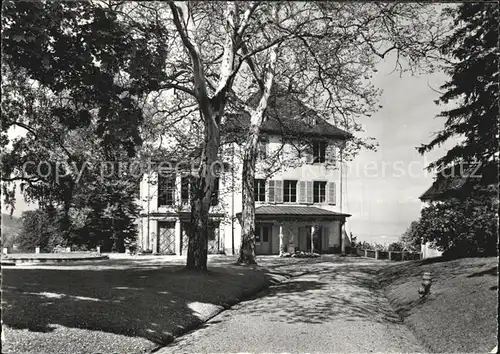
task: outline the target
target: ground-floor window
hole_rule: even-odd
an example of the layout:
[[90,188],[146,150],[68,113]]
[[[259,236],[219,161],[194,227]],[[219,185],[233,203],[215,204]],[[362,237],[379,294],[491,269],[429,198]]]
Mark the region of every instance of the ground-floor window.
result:
[[269,227],[267,226],[263,226],[259,225],[255,227],[255,241],[256,243],[265,242],[265,243],[269,242]]

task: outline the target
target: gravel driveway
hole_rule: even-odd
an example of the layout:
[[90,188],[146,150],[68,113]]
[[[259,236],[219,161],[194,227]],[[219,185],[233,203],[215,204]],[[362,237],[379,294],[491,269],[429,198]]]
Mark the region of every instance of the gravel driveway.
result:
[[[376,281],[375,272],[385,263],[357,259],[341,263],[323,262],[310,265],[310,274],[297,277],[272,287],[267,294],[261,294],[252,300],[244,302],[224,312],[210,321],[201,329],[180,338],[158,352],[160,353],[255,352],[423,352],[424,349],[392,309]],[[301,268],[308,268],[302,264]]]

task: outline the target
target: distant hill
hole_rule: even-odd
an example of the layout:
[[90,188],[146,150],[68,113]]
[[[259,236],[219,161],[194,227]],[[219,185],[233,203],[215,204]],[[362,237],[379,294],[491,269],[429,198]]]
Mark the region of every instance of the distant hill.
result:
[[10,216],[9,214],[1,213],[1,241],[2,245],[11,243],[12,240],[22,228],[22,222],[20,218],[15,216]]
[[1,216],[1,222],[2,228],[5,227],[21,228],[22,226],[22,222],[20,217],[12,216],[8,215],[10,214],[2,213]]

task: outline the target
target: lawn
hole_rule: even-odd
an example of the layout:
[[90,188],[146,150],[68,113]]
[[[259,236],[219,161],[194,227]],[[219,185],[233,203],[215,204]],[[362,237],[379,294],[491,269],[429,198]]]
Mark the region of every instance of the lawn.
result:
[[[497,258],[468,258],[449,261],[439,258],[418,261],[406,262],[383,268],[379,274],[379,279],[392,305],[430,352],[489,352],[497,345],[498,263]],[[431,272],[433,280],[430,295],[421,301],[417,292],[420,285],[423,272]]]
[[2,353],[138,353],[149,352],[170,342],[172,337],[201,322],[220,308],[265,287],[270,277],[265,272],[234,266],[213,265],[207,275],[186,271],[180,264],[160,265],[145,262],[146,266],[141,266],[142,262],[112,261],[98,261],[94,264],[84,262],[79,265],[59,265],[39,267],[15,267],[2,269],[2,301],[3,331],[4,339]]

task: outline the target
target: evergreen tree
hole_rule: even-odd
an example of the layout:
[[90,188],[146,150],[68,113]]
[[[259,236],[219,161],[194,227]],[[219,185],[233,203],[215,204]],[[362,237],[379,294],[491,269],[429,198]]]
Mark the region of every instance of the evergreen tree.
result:
[[427,241],[435,242],[438,247],[457,256],[463,256],[479,253],[495,255],[498,229],[498,155],[499,133],[498,127],[499,97],[498,28],[499,10],[498,3],[464,3],[449,11],[455,16],[454,24],[456,29],[441,48],[442,54],[453,59],[447,71],[451,79],[441,87],[445,92],[436,103],[443,104],[453,103],[455,107],[441,112],[440,117],[446,118],[445,126],[430,143],[421,145],[418,150],[422,155],[453,137],[463,137],[462,141],[454,146],[442,157],[428,167],[438,169],[438,182],[448,179],[450,183],[444,183],[450,186],[460,182],[452,195],[449,190],[444,190],[439,201],[422,210],[421,217],[415,227],[415,233]]
[[441,87],[445,92],[436,103],[441,104],[456,103],[456,107],[441,112],[440,117],[446,118],[445,126],[430,143],[421,145],[417,150],[422,154],[427,152],[440,145],[453,137],[463,137],[464,140],[449,150],[446,155],[431,164],[429,168],[443,167],[458,163],[473,164],[479,164],[479,173],[483,175],[482,183],[489,184],[497,180],[497,172],[499,133],[498,126],[499,96],[498,30],[499,8],[498,3],[464,3],[456,8],[448,10],[455,16],[454,26],[457,28],[441,48],[442,54],[455,60],[446,70],[451,79]]

